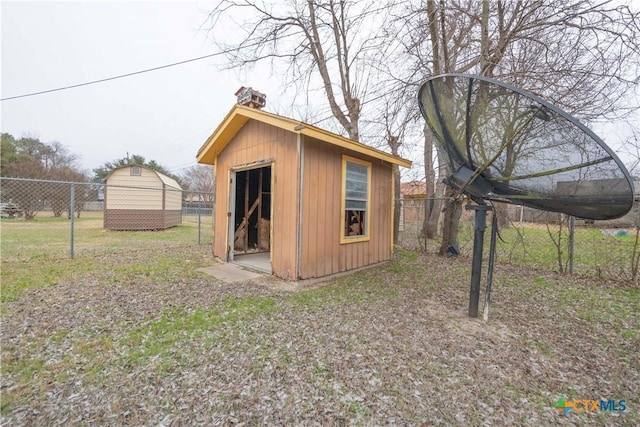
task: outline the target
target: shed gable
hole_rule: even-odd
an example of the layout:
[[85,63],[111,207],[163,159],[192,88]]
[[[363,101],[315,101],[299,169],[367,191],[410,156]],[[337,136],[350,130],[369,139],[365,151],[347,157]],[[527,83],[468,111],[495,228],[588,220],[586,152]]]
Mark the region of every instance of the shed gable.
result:
[[218,156],[246,123],[251,119],[297,134],[315,139],[327,144],[343,148],[358,154],[368,156],[405,167],[411,167],[411,161],[384,152],[309,124],[274,114],[236,104],[227,115],[199,150],[196,156],[198,163],[215,165]]

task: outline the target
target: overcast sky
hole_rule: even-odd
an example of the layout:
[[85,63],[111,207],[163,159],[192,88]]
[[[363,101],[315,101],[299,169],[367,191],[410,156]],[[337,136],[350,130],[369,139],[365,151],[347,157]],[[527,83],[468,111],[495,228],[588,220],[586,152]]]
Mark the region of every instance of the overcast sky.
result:
[[[80,157],[81,166],[88,171],[110,161],[132,154],[142,155],[148,160],[155,160],[178,175],[194,164],[196,152],[237,100],[233,93],[242,85],[251,86],[270,95],[281,83],[265,73],[255,72],[248,76],[219,71],[219,58],[199,61],[112,81],[52,93],[1,102],[1,129],[15,137],[34,136],[45,142],[59,141]],[[214,48],[205,31],[200,29],[207,16],[206,9],[212,3],[183,1],[104,2],[88,1],[64,2],[13,2],[2,1],[0,5],[2,50],[1,87],[2,98],[73,85],[164,65],[213,53]]]
[[[267,110],[285,115],[305,105],[292,106],[293,97],[283,85],[278,73],[264,66],[242,74],[220,71],[223,57],[216,57],[103,83],[1,102],[1,130],[16,137],[31,136],[46,142],[59,141],[80,157],[82,168],[88,172],[106,163],[134,153],[156,161],[177,175],[183,173],[185,168],[195,165],[195,154],[236,101],[234,93],[241,85],[251,86],[267,94]],[[214,53],[215,49],[211,40],[216,34],[206,32],[207,9],[214,3],[205,1],[85,1],[70,2],[0,1],[2,53],[0,94],[3,98],[74,85],[165,65]],[[632,166],[637,156],[629,157],[624,151],[636,151],[620,144],[629,133],[617,124],[606,128],[597,125],[594,130],[619,153],[628,166]],[[420,166],[423,154],[404,152],[414,163],[413,171],[403,171],[404,180],[424,176]],[[640,125],[640,111],[631,120]],[[295,102],[305,103],[299,96]]]

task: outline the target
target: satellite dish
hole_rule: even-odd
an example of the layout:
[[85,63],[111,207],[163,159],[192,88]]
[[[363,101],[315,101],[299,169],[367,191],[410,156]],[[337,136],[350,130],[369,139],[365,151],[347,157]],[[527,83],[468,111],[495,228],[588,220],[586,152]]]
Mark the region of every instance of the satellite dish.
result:
[[421,111],[433,133],[443,159],[450,166],[452,173],[446,182],[475,200],[491,200],[524,205],[538,209],[563,213],[586,219],[603,220],[621,217],[631,209],[634,199],[634,190],[631,176],[617,156],[599,137],[566,112],[526,91],[490,78],[475,75],[457,74],[443,74],[427,80],[419,90],[419,103]]
[[[486,226],[486,212],[493,209],[484,201],[497,201],[528,206],[538,209],[563,213],[587,219],[601,220],[618,218],[630,211],[634,200],[634,190],[631,176],[614,152],[595,134],[566,112],[526,91],[490,78],[475,75],[457,74],[443,74],[427,80],[420,89],[418,96],[420,109],[437,142],[441,161],[448,163],[451,173],[444,182],[475,201],[477,205],[467,205],[467,210],[475,210],[475,229],[469,309],[469,317],[477,317],[483,249],[483,237]],[[497,228],[496,215],[493,215],[484,310],[484,319],[488,317]]]

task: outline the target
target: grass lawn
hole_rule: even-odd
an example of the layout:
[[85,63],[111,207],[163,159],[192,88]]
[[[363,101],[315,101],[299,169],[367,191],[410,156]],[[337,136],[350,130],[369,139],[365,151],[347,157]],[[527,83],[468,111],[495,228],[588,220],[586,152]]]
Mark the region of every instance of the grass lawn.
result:
[[[211,247],[184,242],[193,235],[187,226],[154,233],[142,232],[126,236],[121,232],[87,231],[84,249],[70,260],[63,243],[51,242],[45,256],[39,248],[51,223],[25,224],[19,239],[2,223],[1,384],[1,425],[213,425],[300,425],[381,425],[640,425],[640,289],[623,283],[560,275],[500,263],[496,267],[490,322],[467,318],[470,265],[468,258],[446,259],[402,251],[391,263],[295,291],[271,277],[230,285],[195,270],[212,263]],[[625,400],[625,412],[570,412],[565,418],[554,407],[559,399]],[[144,245],[149,240],[160,241],[160,245]]]
[[[574,238],[574,273],[628,282],[632,281],[632,258],[635,242],[635,229],[628,229],[626,234],[616,235],[614,230],[603,230],[591,227],[576,226]],[[540,224],[514,222],[510,227],[499,229],[500,239],[497,240],[497,260],[511,264],[550,271],[560,271],[558,260],[558,251],[549,233],[557,240],[558,226],[553,224],[547,229],[546,225]],[[473,250],[474,228],[473,219],[463,219],[460,224],[459,242],[462,253],[470,256]],[[418,247],[418,235],[421,225],[415,222],[407,223],[405,225],[405,232],[400,236],[403,246],[414,249]],[[568,233],[566,224],[562,228],[561,243],[563,269],[568,270]],[[436,253],[440,246],[440,241],[436,239],[427,241],[427,252]],[[485,231],[485,259],[488,255],[490,232],[490,220]]]
[[[0,221],[1,232],[2,272],[3,283],[1,301],[9,301],[14,299],[25,289],[47,286],[69,281],[83,272],[110,268],[114,273],[128,270],[142,274],[159,274],[176,263],[171,254],[174,248],[188,246],[198,242],[198,217],[183,217],[183,223],[176,227],[160,231],[110,231],[103,228],[102,212],[83,212],[82,217],[74,220],[74,260],[70,259],[71,235],[70,222],[66,217],[56,218],[43,214],[30,221],[4,219]],[[211,217],[201,218],[200,242],[210,249],[212,232]],[[161,261],[151,264],[141,262],[150,251]],[[114,274],[112,280],[120,280],[121,275]],[[124,252],[116,256],[112,255],[118,252]]]

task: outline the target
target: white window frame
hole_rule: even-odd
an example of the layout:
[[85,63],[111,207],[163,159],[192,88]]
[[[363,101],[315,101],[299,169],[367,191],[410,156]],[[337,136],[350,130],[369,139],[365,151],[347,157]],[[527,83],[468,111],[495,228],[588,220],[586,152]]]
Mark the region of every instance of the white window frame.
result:
[[[341,201],[340,239],[341,244],[361,242],[370,240],[370,222],[371,200],[371,186],[372,164],[369,162],[356,158],[345,155],[343,154],[342,159]],[[350,236],[346,234],[346,199],[347,169],[347,163],[353,163],[367,167],[367,192],[366,207],[364,213],[364,229],[360,235]]]

